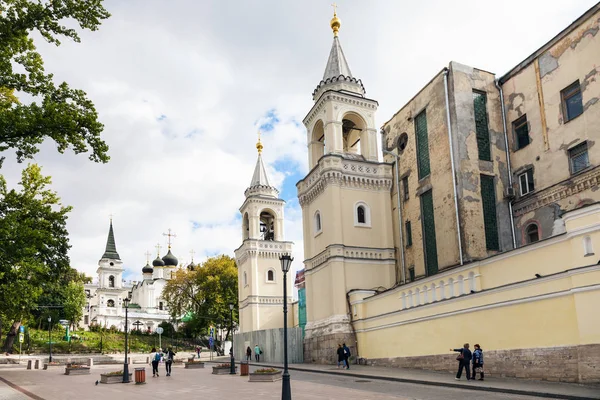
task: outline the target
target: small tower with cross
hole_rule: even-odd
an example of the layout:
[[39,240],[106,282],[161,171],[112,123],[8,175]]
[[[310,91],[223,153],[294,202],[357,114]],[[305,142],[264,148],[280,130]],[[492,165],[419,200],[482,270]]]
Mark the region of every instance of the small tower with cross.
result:
[[[277,189],[270,185],[262,158],[263,146],[259,132],[256,146],[258,157],[250,185],[245,192],[245,200],[240,209],[242,216],[242,244],[235,252],[238,274],[238,287],[240,331],[245,332],[283,327],[282,303],[283,283],[279,256],[283,254],[291,254],[293,243],[284,240],[284,209],[285,201],[279,198]],[[288,279],[288,301],[291,301],[292,279]]]

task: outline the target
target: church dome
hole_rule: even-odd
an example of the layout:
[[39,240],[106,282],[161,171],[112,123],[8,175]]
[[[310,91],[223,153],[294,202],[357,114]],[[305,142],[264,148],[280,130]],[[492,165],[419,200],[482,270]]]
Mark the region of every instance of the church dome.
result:
[[165,262],[157,255],[157,258],[153,261],[152,265],[155,267],[161,267],[165,266]]
[[172,254],[170,248],[168,252],[162,259],[162,262],[163,260],[165,266],[177,266],[178,264],[178,259]]
[[149,264],[148,262],[146,265],[146,266],[143,267],[142,271],[144,274],[149,273],[153,273],[153,269]]
[[195,270],[197,266],[192,261],[188,266],[187,264],[187,268],[189,271],[193,271]]

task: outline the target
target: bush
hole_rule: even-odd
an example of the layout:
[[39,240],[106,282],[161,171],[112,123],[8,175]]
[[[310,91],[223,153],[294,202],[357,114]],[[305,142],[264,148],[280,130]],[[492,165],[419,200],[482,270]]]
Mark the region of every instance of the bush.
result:
[[272,368],[261,368],[263,369],[259,369],[255,371],[254,372],[254,373],[259,374],[269,374],[279,372],[279,370]]

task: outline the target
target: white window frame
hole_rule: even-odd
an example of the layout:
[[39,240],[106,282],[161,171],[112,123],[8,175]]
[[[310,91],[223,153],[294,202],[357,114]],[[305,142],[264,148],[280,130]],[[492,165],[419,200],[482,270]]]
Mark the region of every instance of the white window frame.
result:
[[[589,155],[589,147],[586,140],[568,149],[569,164],[569,168],[571,175],[577,174],[582,171],[586,170],[590,166]],[[585,153],[586,159],[586,166],[574,172],[574,158],[584,155]],[[586,150],[581,150],[584,149]]]
[[314,236],[316,236],[322,233],[323,221],[322,216],[320,212],[320,210],[317,210],[314,215],[313,219],[314,229]]
[[[277,277],[276,270],[273,268],[269,268],[265,273],[265,282],[271,284],[275,284],[277,281]],[[273,280],[269,280],[268,278],[269,274],[269,270],[273,272]]]
[[[371,226],[371,215],[370,208],[367,203],[363,201],[358,201],[360,202],[355,203],[353,210],[354,226],[357,227],[363,227],[370,228]],[[362,206],[364,208],[365,212],[365,222],[363,223],[358,222],[358,208]]]
[[[531,175],[533,176],[533,169],[529,169],[518,175],[519,187],[521,196],[524,196],[535,191],[535,183],[533,182],[534,186],[534,190],[529,190],[529,179],[528,172],[531,171]],[[522,182],[521,177],[522,177],[525,176],[525,187],[524,189]]]

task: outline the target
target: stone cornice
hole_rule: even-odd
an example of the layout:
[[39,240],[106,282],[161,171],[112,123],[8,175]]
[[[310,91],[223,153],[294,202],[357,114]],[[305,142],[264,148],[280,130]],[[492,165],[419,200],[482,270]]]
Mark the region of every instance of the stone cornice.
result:
[[302,207],[311,202],[329,185],[335,185],[346,187],[373,190],[383,190],[390,191],[392,184],[392,170],[390,164],[348,159],[340,155],[332,154],[324,156],[320,159],[317,167],[313,168],[305,178],[297,183],[298,196],[299,202]]
[[238,266],[244,263],[249,256],[259,256],[262,258],[278,258],[283,254],[292,254],[293,242],[285,241],[268,241],[252,239],[246,239],[240,247],[235,250],[235,255]]
[[552,203],[566,198],[591,188],[600,186],[600,165],[581,174],[542,190],[529,197],[529,196],[520,201],[516,201],[513,206],[515,217],[519,217],[527,213]]
[[244,202],[239,209],[240,212],[246,208],[248,204],[270,205],[271,206],[280,206],[286,203],[285,200],[276,197],[272,198],[273,197],[255,196],[251,196],[246,198]]
[[350,261],[355,260],[359,260],[367,262],[395,262],[395,248],[376,248],[362,247],[346,246],[342,244],[332,244],[315,256],[305,260],[304,262],[307,274],[310,274],[314,270],[325,264],[330,260],[335,258],[339,258]]
[[378,105],[377,101],[348,93],[344,93],[330,90],[322,93],[319,99],[315,103],[302,122],[308,127],[315,119],[327,102],[334,101],[354,105],[375,111]]
[[[250,305],[256,304],[261,305],[268,305],[266,306],[275,305],[279,306],[283,305],[283,300],[282,296],[262,296],[252,295],[247,297],[239,303],[239,309],[242,309]],[[288,296],[288,304],[292,304],[293,300],[292,296]]]

